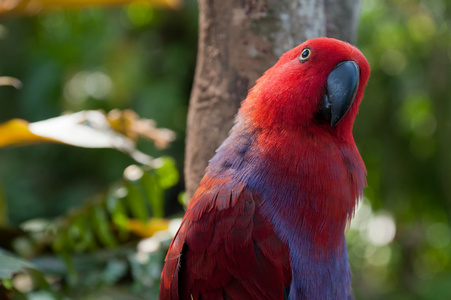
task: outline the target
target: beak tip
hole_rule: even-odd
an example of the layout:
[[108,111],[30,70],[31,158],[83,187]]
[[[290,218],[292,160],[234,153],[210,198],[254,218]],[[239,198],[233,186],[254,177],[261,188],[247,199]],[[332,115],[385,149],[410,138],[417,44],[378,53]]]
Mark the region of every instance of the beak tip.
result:
[[336,119],[332,119],[330,123],[331,127],[336,127],[336,126],[340,121],[342,119],[337,118]]

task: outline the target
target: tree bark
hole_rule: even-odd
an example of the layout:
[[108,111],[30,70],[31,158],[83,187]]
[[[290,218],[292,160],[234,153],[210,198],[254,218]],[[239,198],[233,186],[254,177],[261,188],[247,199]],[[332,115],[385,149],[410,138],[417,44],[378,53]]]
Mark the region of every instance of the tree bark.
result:
[[185,167],[185,175],[187,195],[191,198],[197,188],[209,159],[213,156],[214,152],[226,137],[233,124],[233,120],[241,101],[246,97],[248,89],[252,87],[255,81],[267,69],[272,66],[283,53],[310,38],[327,36],[354,42],[358,23],[360,0],[199,0],[199,37],[196,73],[190,101],[187,124]]

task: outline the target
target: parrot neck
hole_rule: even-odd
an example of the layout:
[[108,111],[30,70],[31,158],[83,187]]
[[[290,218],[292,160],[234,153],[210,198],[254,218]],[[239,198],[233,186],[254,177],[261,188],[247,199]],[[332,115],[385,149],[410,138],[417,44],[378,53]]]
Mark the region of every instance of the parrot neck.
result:
[[264,216],[270,220],[277,235],[289,245],[290,259],[293,274],[290,295],[290,299],[347,299],[351,293],[351,282],[344,233],[346,226],[353,214],[356,202],[362,195],[366,183],[365,168],[354,143],[336,139],[318,132],[279,132],[277,133],[261,133],[255,142],[261,151],[260,155],[261,163],[258,170],[249,178],[248,183],[262,198],[260,210]]
[[260,212],[273,226],[275,232],[281,240],[289,245],[293,280],[291,286],[290,299],[347,299],[350,294],[350,277],[344,233],[346,225],[352,216],[356,202],[362,195],[366,181],[365,177],[366,171],[353,140],[341,140],[320,132],[289,132],[270,132],[250,126],[241,120],[238,114],[237,122],[227,140],[221,145],[206,171],[212,176],[223,176],[248,186],[260,201],[259,208]]

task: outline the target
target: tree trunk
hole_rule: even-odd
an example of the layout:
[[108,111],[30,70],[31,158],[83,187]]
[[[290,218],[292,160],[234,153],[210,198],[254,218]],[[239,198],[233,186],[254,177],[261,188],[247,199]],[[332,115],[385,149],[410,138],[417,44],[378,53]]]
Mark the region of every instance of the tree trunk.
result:
[[213,156],[214,152],[226,137],[233,124],[233,120],[241,101],[246,97],[248,89],[252,87],[255,81],[267,69],[273,65],[281,54],[310,38],[325,36],[333,37],[351,42],[355,39],[358,21],[360,0],[199,0],[199,39],[196,71],[188,115],[185,164],[185,178],[188,197],[192,197],[203,175],[209,159]]

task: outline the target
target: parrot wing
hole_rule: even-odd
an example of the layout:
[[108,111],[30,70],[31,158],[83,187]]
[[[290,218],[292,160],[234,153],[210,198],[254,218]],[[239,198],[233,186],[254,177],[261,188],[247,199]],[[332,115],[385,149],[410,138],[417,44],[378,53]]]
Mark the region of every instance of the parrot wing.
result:
[[284,289],[291,283],[291,270],[289,259],[288,248],[275,234],[270,223],[258,213],[258,198],[254,197],[244,185],[233,184],[225,179],[217,179],[206,176],[198,190],[191,201],[179,230],[174,238],[167,255],[165,264],[162,274],[160,288],[160,300],[177,299],[284,299]]

